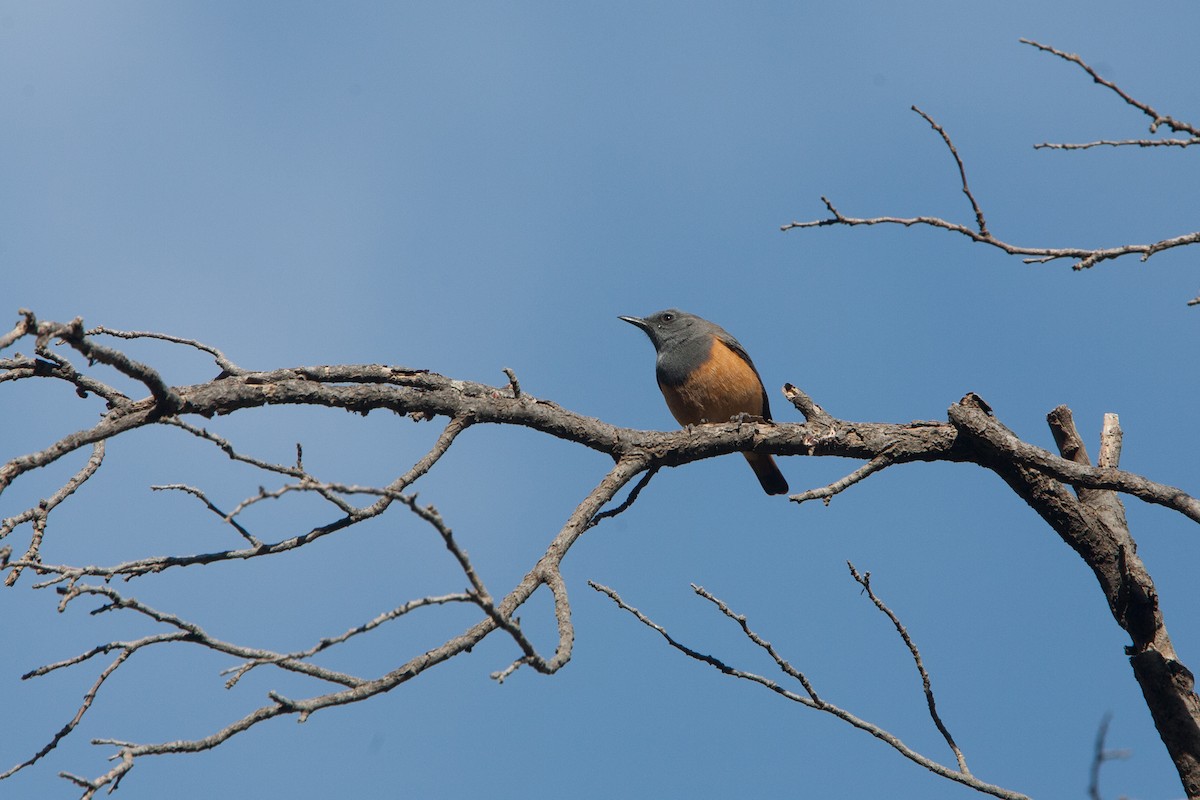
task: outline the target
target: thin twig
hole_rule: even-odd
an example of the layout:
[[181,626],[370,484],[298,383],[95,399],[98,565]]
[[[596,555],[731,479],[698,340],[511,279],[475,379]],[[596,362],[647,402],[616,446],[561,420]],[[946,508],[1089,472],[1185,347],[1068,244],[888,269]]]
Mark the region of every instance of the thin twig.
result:
[[1100,791],[1100,775],[1103,764],[1108,761],[1115,760],[1122,760],[1130,757],[1131,751],[1126,749],[1116,750],[1106,750],[1106,742],[1107,734],[1112,718],[1112,713],[1108,712],[1103,716],[1098,728],[1094,746],[1092,763],[1089,772],[1088,796],[1093,800],[1103,800]]
[[[84,715],[90,708],[103,683],[128,659],[137,648],[136,646],[128,646],[122,648],[116,659],[103,670],[85,695],[81,704],[72,719],[56,732],[49,742],[36,753],[25,761],[0,774],[0,781],[7,778],[24,768],[32,765],[48,754],[57,747],[59,743],[77,727]],[[179,638],[179,634],[174,634],[175,638]],[[31,676],[27,674],[26,678]]]
[[474,598],[467,592],[445,595],[425,597],[409,601],[339,635],[322,638],[313,646],[305,650],[286,653],[267,658],[257,658],[221,672],[222,675],[233,675],[226,682],[226,688],[232,688],[249,671],[259,666],[277,664],[284,661],[307,659],[331,647],[344,642],[360,634],[367,633],[385,623],[405,615],[419,608],[450,603],[465,603],[474,602]]
[[1071,269],[1080,270],[1092,267],[1102,262],[1130,255],[1140,255],[1143,262],[1160,252],[1178,247],[1200,243],[1200,232],[1194,232],[1148,244],[1134,244],[1108,248],[1089,249],[1085,248],[1048,248],[1019,246],[1005,242],[990,234],[984,235],[971,228],[939,218],[926,216],[905,218],[888,216],[861,218],[847,216],[838,211],[825,196],[822,201],[833,216],[827,219],[803,222],[793,222],[782,226],[781,231],[837,225],[852,227],[882,225],[925,226],[938,228],[962,235],[975,242],[993,246],[1011,255],[1026,255],[1025,263],[1045,263],[1059,259],[1076,259]]
[[588,528],[593,527],[605,519],[614,517],[631,507],[643,490],[660,468],[655,466],[646,471],[622,503],[616,507],[599,512],[588,523]]
[[84,467],[80,470],[49,498],[41,501],[35,506],[18,515],[0,521],[0,538],[7,536],[17,525],[30,520],[33,525],[33,532],[26,552],[13,567],[5,580],[5,586],[13,586],[22,572],[23,564],[40,562],[40,550],[50,512],[72,494],[98,470],[104,458],[105,444],[102,440],[93,445],[92,453]]
[[31,310],[24,308],[20,308],[17,313],[22,317],[17,322],[13,329],[0,337],[0,350],[4,349],[25,336],[35,332],[37,328],[37,321],[36,316]]
[[919,651],[907,630],[898,617],[873,591],[870,584],[870,573],[860,574],[851,562],[846,562],[854,580],[860,584],[875,606],[889,618],[909,650],[921,678],[929,712],[932,720],[954,754],[960,771],[966,774],[970,774],[964,755],[941,719],[937,711],[935,698],[931,685],[931,680]]
[[1106,79],[1077,55],[1065,52],[1029,39],[1021,38],[1019,41],[1079,66],[1091,77],[1094,82],[1107,88],[1116,94],[1127,104],[1139,110],[1151,119],[1150,132],[1155,133],[1163,124],[1175,132],[1188,133],[1193,137],[1193,143],[1200,139],[1200,128],[1159,113],[1149,105],[1135,99],[1114,83]]
[[807,490],[797,494],[789,496],[789,500],[799,504],[814,499],[822,499],[827,507],[830,503],[832,497],[873,474],[891,466],[894,462],[890,454],[884,453],[877,457],[840,479],[825,486]]
[[748,621],[746,616],[732,611],[726,603],[713,595],[709,591],[693,583],[691,587],[696,594],[714,604],[726,616],[738,624],[746,637],[755,644],[767,652],[783,672],[799,682],[814,703],[814,708],[821,709],[826,705],[817,694],[811,683],[803,673],[794,667],[778,653],[772,644],[764,639],[749,627]]
[[538,654],[535,647],[520,628],[519,621],[505,616],[497,609],[493,598],[476,571],[466,552],[458,545],[451,528],[447,525],[439,512],[432,505],[422,506],[417,503],[415,497],[410,496],[401,499],[412,511],[431,525],[438,532],[447,548],[455,558],[471,586],[469,596],[497,625],[511,636],[524,653],[523,662],[534,665],[541,671],[545,670],[546,661]]
[[[976,220],[975,229],[937,217],[923,216],[911,217],[881,216],[866,218],[843,215],[826,196],[820,199],[832,216],[825,219],[793,222],[780,226],[783,231],[839,225],[850,227],[881,225],[924,226],[942,229],[964,236],[975,242],[995,247],[1010,255],[1023,255],[1025,263],[1044,263],[1065,258],[1074,259],[1073,270],[1089,269],[1102,262],[1130,255],[1140,255],[1142,263],[1159,252],[1179,247],[1200,243],[1200,231],[1160,240],[1149,244],[1133,244],[1107,248],[1061,248],[1029,247],[1012,244],[995,237],[987,228],[983,210],[968,186],[964,164],[947,132],[930,116],[914,105],[911,109],[921,116],[941,137],[953,157],[960,176],[962,190],[969,200]],[[1190,132],[1200,144],[1200,130],[1172,118],[1158,115],[1153,109],[1131,98],[1113,84],[1101,78],[1077,57],[1028,40],[1022,41],[1079,64],[1089,71],[1096,81],[1110,87],[1128,102],[1153,117],[1152,131],[1163,123],[1177,131]],[[1080,149],[1085,146],[1063,146],[1059,149]]]
[[216,348],[193,339],[155,332],[141,331],[123,331],[101,326],[97,326],[86,331],[86,335],[106,335],[124,339],[150,338],[192,347],[213,356],[215,363],[228,375],[236,375],[245,374],[246,370],[239,367],[227,358],[221,351]]
[[38,343],[42,344],[49,339],[61,339],[90,361],[96,361],[113,367],[127,376],[144,384],[154,398],[156,411],[163,416],[171,416],[183,406],[182,400],[175,390],[167,384],[159,373],[149,366],[128,356],[121,352],[98,344],[90,340],[84,331],[82,318],[77,318],[66,324],[42,322],[38,327]]
[[788,690],[769,678],[737,669],[726,664],[716,657],[699,652],[677,640],[665,629],[636,608],[624,601],[613,589],[589,580],[591,587],[608,596],[617,606],[631,614],[640,622],[658,633],[674,649],[693,659],[709,665],[724,674],[757,684],[788,700],[830,714],[871,735],[893,748],[906,758],[935,774],[1004,800],[1030,800],[1027,796],[980,780],[971,774],[947,767],[913,750],[900,739],[884,729],[824,700],[818,703],[809,696]]
[[519,381],[515,373],[512,369],[506,367],[502,370],[508,378],[513,394],[513,399],[520,399],[522,393]]
[[185,484],[166,484],[164,485],[153,485],[149,487],[154,491],[168,491],[172,490],[181,491],[193,496],[200,500],[208,509],[234,528],[242,538],[246,540],[251,546],[256,548],[261,546],[262,542],[254,536],[237,521],[233,518],[235,514],[227,514],[212,503],[200,489]]
[[[198,625],[173,614],[156,609],[135,598],[124,596],[110,586],[76,584],[65,592],[60,604],[60,610],[76,597],[97,596],[106,599],[108,603],[91,611],[93,615],[122,609],[133,611],[159,623],[175,629],[184,635],[177,637],[148,637],[128,646],[130,650],[170,641],[187,641],[215,651],[245,659],[269,662],[283,669],[342,686],[354,687],[365,683],[362,679],[295,659],[289,659],[285,655],[258,648],[245,647],[215,638]],[[52,666],[55,668],[75,663],[69,660]],[[83,657],[89,656],[98,651],[94,648]]]
[[914,104],[910,109],[918,114],[940,135],[953,158],[956,164],[961,180],[961,189],[971,204],[976,220],[977,227],[980,234],[985,237],[990,236],[982,210],[969,187],[964,165],[953,143],[943,127]]
[[1141,148],[1166,147],[1175,147],[1184,148],[1194,145],[1200,145],[1200,138],[1193,139],[1159,139],[1155,140],[1139,139],[1113,140],[1100,140],[1083,143],[1058,143],[1042,142],[1033,145],[1034,149],[1073,150],[1084,150],[1099,147],[1118,147],[1135,146]]

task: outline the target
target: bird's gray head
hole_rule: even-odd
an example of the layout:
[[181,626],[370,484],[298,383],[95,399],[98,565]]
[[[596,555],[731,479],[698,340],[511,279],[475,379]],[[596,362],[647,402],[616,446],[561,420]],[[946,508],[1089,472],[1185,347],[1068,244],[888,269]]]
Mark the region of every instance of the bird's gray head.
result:
[[661,352],[664,348],[683,343],[695,338],[707,337],[719,329],[714,324],[692,314],[675,309],[667,309],[643,318],[622,315],[618,318],[642,329],[648,336],[656,349]]

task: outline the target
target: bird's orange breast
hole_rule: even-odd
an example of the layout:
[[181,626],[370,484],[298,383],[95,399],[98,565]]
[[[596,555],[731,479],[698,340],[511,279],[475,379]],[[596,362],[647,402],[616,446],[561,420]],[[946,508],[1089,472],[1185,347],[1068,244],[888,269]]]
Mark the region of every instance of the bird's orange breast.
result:
[[669,408],[675,418],[683,425],[726,422],[738,414],[763,416],[763,389],[759,377],[747,361],[714,336],[709,356],[700,366],[693,370],[681,385],[670,387],[660,385]]

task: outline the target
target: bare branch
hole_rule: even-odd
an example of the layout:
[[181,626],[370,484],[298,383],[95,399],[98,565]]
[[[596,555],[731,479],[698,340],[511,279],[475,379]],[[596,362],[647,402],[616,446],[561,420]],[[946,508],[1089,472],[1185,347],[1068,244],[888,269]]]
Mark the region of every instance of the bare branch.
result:
[[[719,659],[696,650],[675,639],[668,631],[636,608],[628,604],[611,588],[589,580],[591,587],[606,595],[622,609],[656,632],[673,648],[693,659],[708,664],[724,674],[757,684],[791,701],[832,715],[886,743],[906,758],[935,774],[962,784],[983,793],[1008,800],[1028,800],[1027,796],[982,781],[966,772],[947,767],[913,750],[897,737],[884,729],[824,700],[816,701],[810,686],[805,686],[806,694],[798,694],[765,677],[729,666]],[[735,614],[723,603],[695,586],[697,593],[719,606],[724,614],[737,621],[752,641],[770,652],[778,665],[788,674],[795,677],[802,673],[775,653],[772,647],[750,630],[743,616]]]
[[[107,678],[129,658],[139,645],[132,643],[123,647],[115,660],[104,669],[85,695],[81,704],[72,719],[65,724],[51,739],[45,746],[27,760],[0,774],[0,780],[6,779],[22,769],[32,765],[51,752],[68,735],[75,729],[92,704],[100,688]],[[26,678],[31,677],[27,673]]]
[[271,463],[237,452],[229,441],[201,427],[193,425],[175,416],[164,420],[160,423],[177,427],[195,437],[212,443],[226,454],[231,460],[247,464],[265,471],[286,475],[295,478],[304,478],[305,474],[302,468]]
[[[549,675],[570,662],[575,634],[568,588],[561,571],[562,561],[579,538],[599,522],[630,509],[659,469],[750,449],[780,455],[848,457],[864,461],[861,467],[829,486],[798,495],[797,500],[831,496],[887,467],[918,461],[970,462],[997,472],[1075,548],[1096,573],[1117,621],[1131,634],[1130,656],[1147,698],[1187,704],[1186,688],[1174,676],[1189,674],[1174,653],[1164,627],[1154,588],[1116,509],[1116,491],[1170,507],[1200,522],[1200,502],[1175,489],[1118,469],[1116,450],[1106,444],[1104,466],[1092,468],[1067,416],[1061,426],[1063,458],[1021,441],[1001,424],[983,401],[973,394],[949,409],[949,420],[895,424],[845,421],[832,416],[795,385],[784,386],[785,397],[807,418],[806,424],[733,422],[662,433],[619,428],[528,395],[514,385],[495,387],[447,378],[428,371],[375,365],[347,365],[230,372],[204,384],[165,388],[181,405],[168,416],[155,396],[134,402],[105,387],[110,404],[96,425],[67,435],[42,450],[0,463],[0,492],[17,478],[90,445],[94,460],[46,504],[0,524],[6,534],[25,521],[35,521],[30,549],[21,558],[2,564],[13,574],[28,568],[43,578],[33,588],[58,587],[61,608],[81,597],[99,597],[106,603],[94,612],[129,611],[167,627],[167,631],[137,642],[112,642],[33,672],[29,677],[83,664],[101,654],[178,642],[235,657],[236,665],[222,672],[229,687],[254,668],[270,666],[322,681],[323,689],[307,698],[269,692],[264,704],[203,737],[184,741],[137,743],[100,740],[117,748],[112,769],[94,780],[68,776],[89,794],[115,787],[141,756],[207,750],[268,719],[293,715],[301,721],[318,710],[374,698],[476,645],[498,629],[516,645],[516,659],[492,675],[500,682],[526,665]],[[466,579],[467,590],[409,600],[339,635],[324,637],[305,649],[279,652],[223,641],[180,615],[160,611],[111,587],[111,578],[129,579],[178,567],[258,558],[287,552],[381,515],[397,501],[436,530]],[[106,440],[151,425],[170,426],[219,449],[229,458],[283,478],[283,484],[263,488],[227,513],[201,488],[174,483],[165,487],[189,493],[246,541],[244,549],[149,556],[110,566],[43,563],[38,555],[45,527],[36,521],[98,469]],[[579,503],[523,578],[497,599],[435,507],[418,504],[410,485],[433,467],[465,428],[481,422],[525,427],[609,455],[615,464]],[[187,420],[278,404],[322,406],[362,413],[380,409],[416,419],[450,418],[430,450],[386,486],[361,486],[324,480],[306,470],[299,444],[294,464],[277,464],[240,452],[232,443]],[[413,610],[446,603],[474,603],[481,617],[461,633],[372,679],[330,670],[310,661],[318,654]],[[721,601],[697,586],[696,592],[741,626],[744,634],[803,689],[794,693],[769,680],[704,656],[713,667],[767,687],[785,697],[831,713],[868,732],[940,775],[979,787],[955,747],[959,769],[940,766],[913,752],[891,734],[828,704],[805,677]],[[262,500],[314,492],[338,509],[335,519],[273,542],[262,541],[236,520],[242,510]],[[543,586],[551,593],[558,636],[553,655],[545,655],[523,631],[516,612]],[[50,352],[35,363],[22,357],[0,362],[11,381],[46,376],[63,379],[77,391],[93,384],[63,358]],[[31,313],[4,340],[37,335],[41,347],[49,331],[67,330],[81,352],[100,353],[76,324],[37,323]],[[215,355],[220,352],[189,340],[137,333]],[[113,350],[103,357],[139,375],[135,363]],[[1184,759],[1190,746],[1182,736],[1172,754]],[[632,483],[625,500],[608,509],[617,494]],[[1106,442],[1119,430],[1114,419],[1106,429]],[[355,504],[358,494],[374,498],[365,506]],[[99,586],[81,583],[87,577],[103,580]],[[1074,506],[1087,500],[1086,514]],[[50,746],[74,729],[75,721]],[[1077,489],[1078,500],[1063,485]]]
[[980,234],[985,237],[990,236],[982,210],[969,187],[963,162],[949,136],[943,128],[927,114],[915,105],[910,108],[923,118],[941,136],[956,164],[961,180],[961,187],[964,194],[969,200],[976,219],[977,228]]
[[[1129,634],[1131,642],[1126,648],[1133,672],[1162,739],[1189,796],[1200,796],[1200,699],[1195,692],[1192,672],[1180,661],[1167,630],[1154,583],[1139,556],[1120,500],[1111,492],[1086,492],[1074,481],[1079,496],[1073,496],[1062,484],[1010,455],[1011,447],[991,443],[997,439],[1016,440],[1014,435],[974,405],[966,402],[951,409],[951,419],[957,423],[972,420],[960,428],[964,437],[980,443],[981,464],[998,474],[1090,567],[1103,592],[1115,621]],[[1063,425],[1069,438],[1078,439],[1069,416],[1052,414],[1052,425]],[[1086,463],[1086,455],[1081,448],[1063,446],[1063,453]],[[1084,464],[1060,460],[1074,469],[1091,469]],[[1114,488],[1090,484],[1088,488]]]
[[502,370],[508,378],[513,394],[513,399],[520,399],[521,395],[521,389],[519,381],[515,373],[512,369],[506,367]]
[[474,602],[474,597],[466,592],[446,595],[425,597],[409,601],[339,635],[320,639],[317,644],[305,650],[292,652],[267,658],[258,658],[248,661],[237,667],[225,670],[220,674],[233,676],[225,682],[226,688],[231,688],[248,672],[258,666],[276,664],[287,661],[295,661],[309,658],[335,645],[340,644],[360,634],[367,633],[385,623],[405,615],[412,611],[429,606],[451,603],[465,603]]
[[[1139,255],[1142,262],[1159,252],[1200,242],[1200,230],[1146,244],[1132,244],[1106,248],[1064,248],[1030,247],[1013,244],[999,239],[988,230],[982,208],[969,188],[964,164],[948,133],[929,115],[914,105],[911,109],[923,118],[941,137],[953,157],[959,174],[962,190],[970,202],[976,223],[975,229],[937,217],[923,216],[912,217],[880,216],[863,218],[843,215],[825,195],[820,199],[832,216],[821,220],[795,221],[781,226],[782,231],[838,225],[849,227],[881,225],[923,226],[941,229],[964,236],[974,242],[988,245],[1011,255],[1023,255],[1025,263],[1044,263],[1066,258],[1075,260],[1072,269],[1083,270],[1103,262],[1131,255]],[[1079,145],[1060,145],[1042,144],[1035,147],[1061,149],[1085,149],[1101,145],[1135,144],[1142,146],[1188,145],[1200,143],[1200,132],[1193,126],[1159,114],[1148,106],[1133,99],[1113,84],[1102,78],[1078,57],[1029,40],[1021,39],[1026,43],[1082,66],[1097,82],[1110,88],[1130,104],[1152,117],[1151,132],[1163,124],[1178,132],[1190,133],[1194,139],[1186,140],[1105,141]],[[1200,304],[1199,297],[1188,305]]]
[[1089,249],[1085,248],[1051,248],[1018,246],[1002,241],[989,233],[985,235],[963,225],[928,216],[906,218],[887,216],[860,218],[842,215],[824,195],[821,199],[833,217],[822,220],[789,223],[780,228],[786,230],[840,225],[850,227],[880,225],[925,226],[938,228],[960,234],[975,242],[993,246],[1011,255],[1026,255],[1025,263],[1044,263],[1059,259],[1077,259],[1071,269],[1078,270],[1087,269],[1104,261],[1113,260],[1130,255],[1140,255],[1143,262],[1159,252],[1200,242],[1200,232],[1194,232],[1148,244],[1134,244],[1108,248]]
[[167,417],[182,408],[182,401],[172,388],[167,385],[159,373],[147,365],[130,358],[121,352],[92,342],[84,332],[81,318],[77,318],[68,324],[44,323],[39,324],[37,333],[39,346],[52,338],[61,339],[79,352],[90,361],[97,361],[113,367],[124,374],[146,385],[154,399],[156,411]]
[[455,558],[471,586],[468,596],[492,619],[496,626],[509,634],[525,654],[520,662],[534,665],[544,671],[546,663],[520,628],[519,621],[504,616],[497,610],[493,598],[478,575],[466,552],[458,545],[451,530],[445,523],[439,512],[432,506],[420,506],[414,497],[410,496],[401,499],[415,513],[434,527],[442,538],[447,548]]
[[1034,149],[1075,150],[1084,150],[1099,147],[1115,147],[1134,146],[1142,148],[1163,147],[1176,147],[1183,148],[1193,145],[1200,144],[1200,138],[1196,139],[1158,139],[1154,140],[1138,139],[1114,140],[1100,140],[1083,143],[1054,143],[1044,142],[1033,145]]
[[595,515],[588,523],[589,528],[595,526],[605,519],[617,516],[632,506],[642,491],[658,471],[660,467],[654,466],[646,471],[624,501],[616,507],[602,511]]
[[151,485],[153,491],[164,491],[175,490],[184,492],[197,498],[212,512],[234,528],[252,547],[259,548],[263,543],[255,537],[233,518],[236,514],[237,510],[231,514],[227,514],[214,505],[201,490],[187,485],[179,484]]
[[966,774],[970,774],[965,757],[941,719],[937,711],[935,697],[931,687],[931,680],[919,651],[906,629],[897,616],[874,592],[870,584],[870,572],[860,574],[851,562],[846,562],[854,580],[861,585],[868,596],[876,607],[889,618],[909,650],[921,678],[929,712],[932,720],[954,754],[960,771]]
[[691,584],[693,591],[698,595],[714,604],[727,617],[737,623],[747,638],[766,652],[783,672],[798,681],[813,702],[813,708],[822,709],[826,704],[817,694],[807,677],[782,657],[770,642],[765,640],[750,628],[746,616],[733,612],[727,604],[700,586]]
[[790,496],[788,499],[799,504],[814,499],[823,499],[826,506],[830,504],[832,497],[873,474],[886,468],[894,463],[888,454],[884,453],[871,460],[862,466],[840,479],[823,487],[812,489]]
[[[1114,83],[1104,78],[1077,55],[1065,52],[1029,39],[1021,38],[1020,42],[1052,54],[1062,59],[1077,65],[1087,73],[1095,83],[1102,85],[1116,94],[1127,104],[1139,110],[1151,119],[1150,132],[1155,134],[1162,125],[1177,133],[1189,133],[1193,139],[1187,140],[1187,144],[1200,143],[1200,129],[1192,125],[1161,114],[1148,105],[1132,97]],[[1141,146],[1155,146],[1151,143],[1129,142]]]
[[239,367],[227,358],[220,350],[196,340],[162,333],[141,331],[125,331],[99,326],[86,331],[87,335],[105,335],[125,339],[149,338],[192,347],[213,356],[216,363],[227,375],[244,375],[247,371]]
[[1200,523],[1200,502],[1179,488],[1158,483],[1118,469],[1089,467],[1060,458],[1045,450],[1022,442],[1013,434],[1001,425],[963,405],[957,405],[950,408],[951,422],[994,452],[1014,462],[1079,488],[1106,489],[1133,495],[1147,502],[1175,510]]
[[21,514],[0,521],[0,539],[4,538],[18,525],[28,521],[33,522],[33,532],[28,549],[19,561],[23,563],[14,565],[5,581],[6,586],[13,586],[18,579],[25,564],[40,562],[40,549],[50,512],[72,494],[96,472],[103,460],[105,450],[104,441],[98,441],[93,446],[93,452],[86,465],[52,496],[39,502],[37,506],[27,510]]
[[1088,796],[1094,800],[1102,800],[1099,785],[1100,774],[1103,764],[1108,761],[1128,758],[1131,754],[1129,750],[1106,750],[1106,742],[1107,734],[1112,718],[1112,713],[1106,713],[1099,724],[1095,741],[1088,790]]
[[[339,684],[346,688],[304,699],[290,699],[271,691],[271,704],[260,707],[210,735],[197,739],[144,744],[98,740],[118,746],[117,763],[109,772],[91,780],[67,774],[63,776],[88,790],[84,797],[117,784],[141,756],[195,752],[214,748],[241,732],[277,716],[295,714],[301,722],[320,709],[366,700],[396,687],[428,669],[472,647],[496,629],[503,627],[512,634],[512,615],[542,584],[548,585],[555,597],[555,612],[559,622],[559,643],[553,658],[545,661],[525,655],[505,675],[522,663],[530,663],[541,672],[554,672],[569,661],[574,634],[559,565],[573,543],[588,529],[587,523],[624,485],[647,466],[644,457],[621,460],[575,510],[538,563],[500,603],[489,603],[490,611],[479,623],[443,644],[412,659],[383,676],[368,681],[309,664],[301,659],[329,645],[290,655],[239,646],[213,638],[196,625],[123,596],[107,586],[72,585],[65,593],[63,603],[82,595],[101,595],[110,601],[97,612],[121,608],[132,610],[182,631],[184,640],[245,659],[249,662],[236,669],[232,683],[257,664],[268,664]],[[478,587],[465,596],[479,604]],[[429,605],[439,601],[428,597],[418,605]],[[397,611],[383,616],[388,620],[404,612]],[[341,642],[358,631],[342,635]],[[418,514],[431,521],[431,514]],[[420,507],[409,503],[415,512]]]
[[1097,462],[1099,467],[1116,469],[1119,465],[1122,449],[1123,433],[1120,427],[1118,414],[1113,413],[1105,413],[1103,419],[1103,426],[1101,436],[1101,444],[1099,457]]
[[[363,521],[379,516],[396,500],[406,500],[403,490],[432,467],[448,449],[458,434],[471,424],[469,418],[452,418],[431,449],[406,472],[386,487],[380,489],[325,483],[315,480],[302,469],[272,465],[238,454],[229,447],[230,457],[266,469],[300,477],[301,483],[289,490],[306,490],[318,492],[333,500],[332,492],[378,494],[379,500],[361,509],[338,502],[346,515],[330,523],[313,528],[304,533],[265,545],[239,525],[234,523],[233,518],[246,504],[241,505],[227,515],[209,503],[212,510],[232,525],[252,545],[248,548],[178,556],[156,556],[129,561],[107,567],[94,565],[84,566],[37,564],[15,561],[9,565],[15,568],[34,566],[40,574],[56,574],[61,578],[74,579],[87,576],[109,579],[120,576],[127,579],[173,568],[258,558],[287,552]],[[229,443],[202,430],[202,437],[221,446]],[[197,489],[186,486],[184,490],[207,501]],[[191,432],[201,430],[182,425]],[[270,496],[264,489],[259,496]]]

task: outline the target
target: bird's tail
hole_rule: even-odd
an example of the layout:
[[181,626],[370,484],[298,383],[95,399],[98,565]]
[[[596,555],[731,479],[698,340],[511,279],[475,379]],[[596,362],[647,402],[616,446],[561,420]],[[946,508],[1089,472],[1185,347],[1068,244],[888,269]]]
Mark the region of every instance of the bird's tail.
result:
[[747,452],[743,454],[753,470],[764,490],[769,495],[787,494],[789,488],[787,482],[771,455]]

